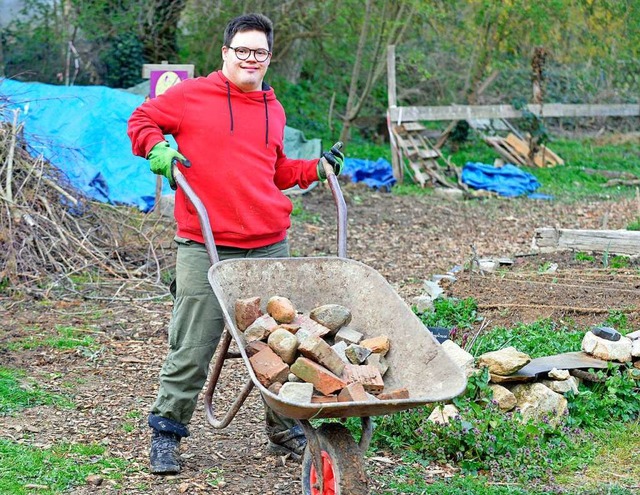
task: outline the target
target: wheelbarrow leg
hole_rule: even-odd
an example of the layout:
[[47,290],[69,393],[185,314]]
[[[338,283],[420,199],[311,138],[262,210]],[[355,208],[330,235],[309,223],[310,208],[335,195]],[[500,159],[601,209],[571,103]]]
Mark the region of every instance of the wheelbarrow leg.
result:
[[238,357],[235,355],[229,354],[228,351],[232,338],[228,330],[225,328],[218,347],[219,352],[210,375],[208,386],[204,396],[204,402],[207,420],[211,426],[217,429],[225,428],[231,422],[254,387],[254,383],[249,379],[236,399],[227,412],[221,420],[217,420],[215,416],[213,402],[213,395],[225,360],[231,358]]

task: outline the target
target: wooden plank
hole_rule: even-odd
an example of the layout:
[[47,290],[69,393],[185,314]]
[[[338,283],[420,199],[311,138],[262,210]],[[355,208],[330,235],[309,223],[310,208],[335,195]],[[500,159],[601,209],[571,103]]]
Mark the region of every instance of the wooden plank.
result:
[[410,167],[414,173],[415,178],[419,182],[420,186],[424,188],[426,184],[427,180],[427,178],[423,173],[418,163],[410,161],[409,163]]
[[[394,107],[389,109],[391,121],[397,123],[416,121],[441,121],[479,119],[505,119],[522,118],[522,110],[518,110],[510,105],[496,105],[474,106],[452,105],[454,106],[438,106]],[[640,104],[612,104],[608,105],[582,104],[557,104],[552,103],[541,105],[527,105],[526,109],[535,115],[545,117],[608,117],[612,116],[631,117],[640,115]]]
[[524,141],[519,139],[518,137],[513,134],[509,133],[505,139],[505,142],[511,146],[516,152],[525,157],[528,157],[530,152],[530,148],[528,144]]
[[395,45],[387,45],[387,67],[388,107],[391,108],[396,107],[397,103],[396,82],[396,66],[395,49]]
[[569,249],[577,251],[588,251],[605,252],[615,255],[633,256],[640,255],[640,231],[612,230],[584,230],[568,229],[540,228],[535,231],[533,242],[533,248],[542,251],[551,251],[565,249]]

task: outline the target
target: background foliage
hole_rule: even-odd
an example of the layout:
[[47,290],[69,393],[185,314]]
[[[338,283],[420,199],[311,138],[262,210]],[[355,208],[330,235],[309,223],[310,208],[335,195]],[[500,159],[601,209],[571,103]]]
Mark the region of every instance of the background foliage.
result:
[[510,103],[531,98],[531,58],[536,47],[547,53],[544,71],[544,102],[637,102],[640,73],[639,47],[640,3],[633,0],[504,0],[406,0],[400,3],[387,0],[299,0],[269,1],[189,0],[144,2],[140,0],[25,0],[22,16],[5,25],[0,32],[0,75],[55,84],[98,84],[127,88],[143,81],[140,75],[142,63],[193,63],[199,76],[220,68],[220,50],[225,23],[235,15],[255,11],[266,13],[276,24],[274,55],[269,78],[289,112],[290,124],[312,134],[332,140],[341,130],[347,139],[350,127],[355,127],[354,139],[381,140],[387,103],[386,80],[386,45],[396,43],[398,103],[414,105]]

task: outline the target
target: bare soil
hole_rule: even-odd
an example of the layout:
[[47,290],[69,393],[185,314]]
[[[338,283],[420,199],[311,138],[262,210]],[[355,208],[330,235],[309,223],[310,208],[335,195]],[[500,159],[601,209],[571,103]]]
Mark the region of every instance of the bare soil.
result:
[[[172,303],[167,299],[157,301],[39,300],[3,297],[0,302],[5,320],[0,338],[0,366],[22,368],[44,388],[52,392],[74,395],[75,410],[39,406],[14,416],[0,417],[0,437],[43,448],[59,441],[105,444],[110,454],[127,460],[130,464],[118,489],[106,478],[99,487],[91,484],[74,489],[72,493],[172,494],[185,493],[255,494],[268,495],[301,493],[299,464],[267,453],[260,398],[254,391],[228,428],[216,431],[208,425],[200,402],[190,427],[192,435],[183,442],[184,471],[178,476],[156,477],[146,474],[149,435],[145,419],[156,392],[157,375],[167,349],[166,331]],[[546,226],[589,229],[622,228],[640,215],[636,202],[630,200],[572,203],[518,199],[447,201],[430,195],[407,197],[372,191],[361,185],[342,184],[349,211],[347,255],[378,270],[409,305],[422,291],[422,283],[457,266],[468,267],[474,250],[479,258],[510,257],[515,263],[492,274],[461,270],[457,281],[445,287],[449,297],[476,297],[489,328],[546,318],[586,326],[602,322],[612,309],[620,311],[638,328],[640,321],[640,265],[633,259],[626,268],[616,270],[604,266],[602,254],[595,253],[593,262],[577,261],[574,253],[530,254],[534,228]],[[302,204],[304,213],[295,217],[290,236],[294,256],[334,255],[336,251],[335,207],[330,191],[320,187],[294,200]],[[52,334],[56,325],[69,325],[86,330],[99,344],[97,349],[61,351],[43,347],[19,351],[7,351],[6,344],[33,334]],[[377,452],[365,460],[373,494],[391,493],[382,478],[401,463],[399,456],[389,452]],[[232,401],[248,377],[242,361],[227,365],[219,382],[216,403],[221,410]],[[425,477],[451,475],[451,467],[435,466],[423,468]],[[553,263],[558,264],[555,273],[541,273]]]

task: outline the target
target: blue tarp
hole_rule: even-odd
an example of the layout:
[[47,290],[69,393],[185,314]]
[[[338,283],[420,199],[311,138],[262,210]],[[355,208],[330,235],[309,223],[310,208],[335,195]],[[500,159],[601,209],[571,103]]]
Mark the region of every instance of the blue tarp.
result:
[[[152,207],[155,199],[155,177],[149,170],[145,160],[132,154],[130,142],[126,133],[127,121],[133,110],[143,102],[144,96],[101,86],[61,86],[38,83],[26,83],[0,78],[0,99],[8,101],[7,109],[20,109],[20,119],[24,124],[24,136],[31,150],[37,155],[41,154],[68,177],[72,185],[92,198],[109,203],[134,205],[145,211]],[[345,171],[351,175],[353,181],[363,181],[372,188],[390,188],[394,182],[391,167],[385,160],[372,161],[355,159],[345,159]],[[320,157],[320,139],[307,140],[297,135],[295,129],[285,128],[285,150],[289,156],[304,158]],[[163,194],[171,193],[167,181],[163,181]],[[9,111],[0,117],[9,121],[12,117]],[[168,137],[169,142],[175,144],[172,138]]]
[[388,161],[381,158],[375,161],[351,158],[345,158],[344,165],[343,174],[351,177],[352,182],[362,182],[370,187],[390,191],[396,180],[393,176],[392,168]]
[[[101,86],[60,86],[37,83],[23,83],[7,79],[0,79],[0,96],[10,101],[9,109],[20,108],[20,118],[24,123],[24,135],[28,144],[36,154],[41,154],[54,165],[65,173],[73,185],[91,197],[104,202],[135,205],[144,210],[149,209],[153,204],[155,192],[155,178],[149,171],[144,159],[132,155],[130,142],[126,133],[128,119],[134,109],[143,102],[145,97]],[[165,180],[166,193],[171,190]],[[4,119],[12,118],[9,114]]]
[[521,195],[531,193],[540,187],[540,184],[533,175],[520,169],[514,165],[508,164],[501,167],[495,167],[491,165],[480,163],[467,162],[464,166],[462,172],[462,181],[474,189],[482,189],[495,192],[503,196],[512,197]]

